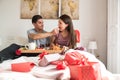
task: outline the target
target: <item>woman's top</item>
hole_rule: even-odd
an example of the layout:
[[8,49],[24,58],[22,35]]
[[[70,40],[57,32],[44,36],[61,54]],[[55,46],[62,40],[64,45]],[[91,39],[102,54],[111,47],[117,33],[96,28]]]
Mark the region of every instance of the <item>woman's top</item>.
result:
[[66,37],[63,37],[61,33],[57,34],[59,35],[55,35],[54,45],[55,44],[57,44],[61,46],[68,46],[69,48],[70,42],[70,35]]

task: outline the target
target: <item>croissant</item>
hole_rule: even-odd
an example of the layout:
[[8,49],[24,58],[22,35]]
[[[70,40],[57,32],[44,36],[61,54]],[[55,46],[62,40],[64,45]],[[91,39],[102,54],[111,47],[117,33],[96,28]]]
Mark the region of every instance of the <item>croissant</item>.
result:
[[56,44],[57,45],[53,44],[52,44],[50,49],[53,50],[62,50],[62,48],[60,48],[60,45]]

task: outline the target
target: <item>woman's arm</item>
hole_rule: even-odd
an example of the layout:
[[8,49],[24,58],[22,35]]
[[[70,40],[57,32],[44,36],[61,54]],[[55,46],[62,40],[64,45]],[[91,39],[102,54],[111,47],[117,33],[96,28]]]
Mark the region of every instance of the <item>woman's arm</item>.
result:
[[51,36],[50,41],[50,49],[53,49],[53,47],[55,44],[54,45],[55,37],[56,36]]

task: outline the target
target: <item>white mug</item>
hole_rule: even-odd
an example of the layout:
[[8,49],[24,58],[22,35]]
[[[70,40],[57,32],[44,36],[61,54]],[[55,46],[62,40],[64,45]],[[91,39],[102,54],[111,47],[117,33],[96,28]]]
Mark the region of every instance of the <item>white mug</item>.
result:
[[26,46],[25,44],[25,48],[29,49],[30,50],[35,50],[36,48],[36,43],[32,42],[30,44],[29,42]]

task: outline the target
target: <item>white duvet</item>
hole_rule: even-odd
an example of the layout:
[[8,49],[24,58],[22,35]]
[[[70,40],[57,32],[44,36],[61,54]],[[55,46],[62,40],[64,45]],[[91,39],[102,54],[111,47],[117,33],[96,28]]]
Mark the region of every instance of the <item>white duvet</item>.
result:
[[[70,77],[69,69],[68,67],[64,70],[55,70],[56,65],[55,67],[55,65],[51,65],[44,67],[38,67],[38,57],[27,57],[23,56],[14,60],[7,60],[0,64],[0,80],[55,80],[56,77],[59,77],[59,79],[64,80],[68,80]],[[107,70],[106,69],[105,65],[93,55],[91,53],[83,51],[77,50],[75,51],[77,51],[81,54],[85,55],[88,59],[90,61],[95,62],[99,62],[100,64],[101,73],[102,77],[102,80],[116,80],[113,78],[113,74],[111,73]],[[17,63],[15,62],[19,63],[17,62],[32,62],[36,64],[36,65],[31,71],[26,73],[24,72],[25,73],[19,72],[15,72],[11,71],[11,64],[13,63]],[[75,50],[71,49],[66,52],[71,52]],[[54,68],[54,70],[52,71],[47,69],[51,69]]]
[[[45,67],[42,67],[38,66],[39,57],[27,57],[23,56],[14,60],[10,60],[4,61],[4,62],[0,64],[0,80],[56,80],[56,78],[60,79],[61,80],[69,80],[70,76],[70,75],[69,71],[70,72],[68,67],[66,68],[64,69],[66,70],[56,70],[56,65],[49,65]],[[15,63],[19,63],[20,62],[32,62],[36,64],[37,65],[33,67],[30,72],[17,72],[11,71],[11,64]]]

